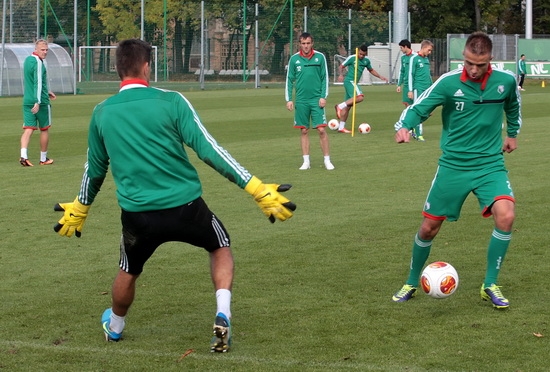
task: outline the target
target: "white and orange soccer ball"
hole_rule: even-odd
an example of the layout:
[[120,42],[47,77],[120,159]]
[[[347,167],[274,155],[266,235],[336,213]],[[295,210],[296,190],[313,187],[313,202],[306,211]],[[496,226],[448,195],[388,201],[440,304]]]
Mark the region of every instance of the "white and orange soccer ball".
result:
[[328,125],[329,129],[334,130],[338,130],[339,128],[339,121],[336,119],[331,119],[328,123]]
[[358,129],[361,134],[366,134],[370,133],[371,129],[371,126],[367,123],[363,123],[359,125]]
[[435,298],[444,298],[449,296],[455,292],[459,283],[459,278],[456,269],[451,264],[441,261],[430,263],[423,271],[421,277],[421,286],[424,292]]

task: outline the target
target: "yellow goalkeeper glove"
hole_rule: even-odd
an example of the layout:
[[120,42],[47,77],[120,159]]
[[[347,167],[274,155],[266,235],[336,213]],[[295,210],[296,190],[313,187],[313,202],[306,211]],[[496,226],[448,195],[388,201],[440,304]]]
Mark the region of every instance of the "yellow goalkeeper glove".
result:
[[265,184],[260,180],[254,176],[253,176],[245,187],[245,191],[252,195],[264,214],[268,217],[271,223],[274,223],[276,218],[277,220],[284,221],[292,217],[297,206],[279,193],[280,192],[284,192],[290,189],[292,185],[286,184],[281,185],[273,184]]
[[54,230],[60,235],[70,237],[74,234],[76,237],[80,237],[88,212],[90,205],[84,205],[79,202],[77,197],[73,203],[59,203],[54,206],[54,211],[65,211],[63,216],[54,227]]

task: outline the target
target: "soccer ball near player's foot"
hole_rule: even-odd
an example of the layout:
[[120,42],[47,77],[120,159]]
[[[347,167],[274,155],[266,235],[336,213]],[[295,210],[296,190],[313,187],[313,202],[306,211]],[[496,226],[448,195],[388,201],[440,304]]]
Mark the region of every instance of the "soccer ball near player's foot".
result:
[[424,292],[435,298],[444,298],[449,296],[455,292],[459,283],[459,278],[457,272],[453,266],[445,262],[440,261],[438,262],[434,262],[428,265],[423,271],[421,277],[421,286]]
[[360,133],[362,134],[366,134],[370,133],[371,129],[371,126],[367,123],[361,123],[358,128]]
[[329,129],[334,130],[338,130],[339,128],[339,121],[336,119],[331,119],[328,123],[328,125]]

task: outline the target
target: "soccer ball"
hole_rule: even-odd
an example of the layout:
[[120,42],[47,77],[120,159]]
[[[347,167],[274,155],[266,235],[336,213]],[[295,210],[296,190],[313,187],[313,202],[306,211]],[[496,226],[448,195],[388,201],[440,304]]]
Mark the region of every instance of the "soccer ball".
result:
[[453,266],[446,262],[439,261],[429,264],[423,271],[421,277],[421,286],[424,292],[435,298],[444,298],[449,296],[455,292],[459,283],[459,278],[457,272]]
[[339,128],[339,121],[336,119],[331,119],[328,123],[328,125],[329,129],[334,130],[338,130]]
[[371,129],[371,126],[367,123],[361,123],[358,128],[360,133],[362,134],[366,134],[370,133]]

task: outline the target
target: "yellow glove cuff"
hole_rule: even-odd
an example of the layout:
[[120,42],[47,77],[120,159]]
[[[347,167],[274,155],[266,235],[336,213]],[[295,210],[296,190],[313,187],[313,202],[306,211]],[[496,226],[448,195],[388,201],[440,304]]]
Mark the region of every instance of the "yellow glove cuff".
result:
[[92,205],[85,205],[79,202],[78,197],[74,199],[73,206],[73,211],[79,213],[83,214],[87,214],[91,206]]
[[255,196],[255,194],[257,191],[259,186],[263,184],[261,180],[254,176],[252,176],[248,183],[245,187],[244,190],[250,194],[250,195]]

